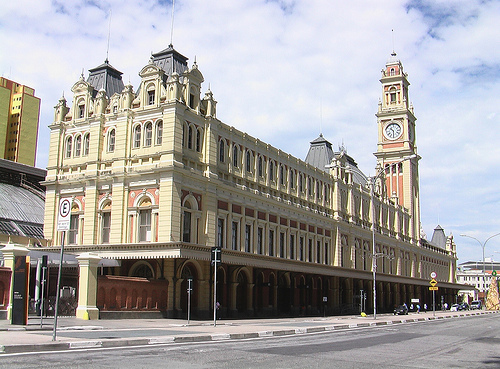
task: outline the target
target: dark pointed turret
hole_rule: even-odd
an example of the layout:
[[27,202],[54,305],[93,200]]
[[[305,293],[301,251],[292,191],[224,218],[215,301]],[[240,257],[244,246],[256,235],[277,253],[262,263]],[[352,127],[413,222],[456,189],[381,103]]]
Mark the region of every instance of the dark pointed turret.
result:
[[99,90],[104,89],[108,98],[112,96],[116,93],[121,93],[124,88],[124,84],[121,77],[123,73],[112,67],[109,63],[107,58],[104,63],[94,68],[89,70],[90,73],[87,81],[95,90],[95,95]]
[[153,63],[163,70],[166,74],[168,76],[172,75],[173,71],[181,75],[188,69],[187,60],[189,59],[175,50],[171,44],[167,48],[161,51],[152,55],[152,59]]

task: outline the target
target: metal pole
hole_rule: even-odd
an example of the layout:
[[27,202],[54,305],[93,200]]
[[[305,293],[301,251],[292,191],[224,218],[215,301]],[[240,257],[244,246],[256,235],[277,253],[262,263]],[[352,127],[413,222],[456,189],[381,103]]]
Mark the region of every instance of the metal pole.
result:
[[187,291],[188,295],[188,302],[187,323],[189,326],[190,322],[190,318],[191,300],[192,283],[192,279],[190,277],[188,280],[188,287]]
[[370,192],[371,199],[372,217],[372,262],[373,284],[373,311],[374,319],[376,319],[376,258],[375,251],[376,253],[375,240],[375,211],[374,192],[374,188],[376,180],[379,174],[372,178]]
[[43,328],[43,324],[44,304],[44,299],[45,283],[46,271],[47,267],[42,267],[42,273],[41,290],[41,294],[40,313],[40,327]]
[[54,317],[53,334],[52,341],[56,341],[56,337],[58,313],[59,300],[60,288],[62,273],[62,269],[64,250],[64,243],[65,239],[66,231],[62,231],[62,239],[61,244],[60,259],[58,275],[58,279],[56,293],[56,298],[54,312],[55,313]]
[[433,290],[433,316],[435,316],[435,290]]
[[217,310],[217,251],[214,251],[215,255],[214,262],[214,305],[214,327],[216,326]]

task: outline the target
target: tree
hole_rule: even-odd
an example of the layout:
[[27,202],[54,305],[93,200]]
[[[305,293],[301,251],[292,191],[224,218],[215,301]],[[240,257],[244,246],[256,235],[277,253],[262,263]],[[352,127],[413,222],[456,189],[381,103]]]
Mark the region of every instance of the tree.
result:
[[497,280],[495,276],[492,276],[489,288],[487,295],[486,304],[486,309],[489,310],[499,310],[500,308],[498,285]]

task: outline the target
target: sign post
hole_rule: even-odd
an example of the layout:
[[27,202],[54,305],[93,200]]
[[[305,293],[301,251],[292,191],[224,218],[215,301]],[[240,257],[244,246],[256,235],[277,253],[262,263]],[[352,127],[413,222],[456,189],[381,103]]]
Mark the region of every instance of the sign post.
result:
[[429,290],[432,290],[433,294],[433,316],[435,316],[435,291],[438,290],[438,287],[436,286],[438,282],[437,281],[435,278],[437,277],[437,273],[433,271],[433,272],[430,273],[431,278],[430,285],[431,283],[431,287],[429,287]]
[[60,261],[59,265],[58,278],[56,293],[56,298],[54,312],[54,319],[53,334],[52,341],[56,341],[57,327],[58,311],[60,290],[60,286],[62,275],[62,268],[64,252],[64,244],[66,232],[70,229],[70,224],[71,206],[72,198],[61,198],[59,203],[58,214],[57,227],[57,231],[62,231],[61,240]]

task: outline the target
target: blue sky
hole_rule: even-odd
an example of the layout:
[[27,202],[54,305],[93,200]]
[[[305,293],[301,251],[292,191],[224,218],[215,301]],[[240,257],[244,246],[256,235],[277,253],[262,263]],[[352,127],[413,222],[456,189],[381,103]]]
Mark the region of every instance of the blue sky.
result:
[[[374,174],[377,131],[375,112],[381,93],[380,72],[393,49],[402,61],[410,82],[410,96],[417,118],[417,144],[420,157],[421,215],[423,229],[430,239],[437,223],[454,236],[460,262],[482,259],[479,242],[458,236],[464,233],[483,241],[500,230],[500,144],[500,52],[499,1],[460,0],[405,1],[249,0],[221,0],[214,2],[203,0],[176,0],[173,42],[176,49],[198,65],[205,78],[204,93],[210,86],[218,105],[218,119],[299,158],[305,158],[310,142],[321,132],[336,147],[343,143],[365,173]],[[81,1],[19,0],[0,4],[0,75],[34,88],[42,101],[37,166],[47,167],[49,126],[53,119],[53,108],[63,93],[71,101],[71,88],[83,72],[88,77],[88,70],[101,64],[106,58],[110,23],[109,62],[123,73],[123,79],[137,88],[140,69],[147,64],[150,54],[166,48],[171,40],[171,2],[148,0],[129,2],[115,0]],[[500,261],[500,240],[500,235],[487,243],[485,255]]]

